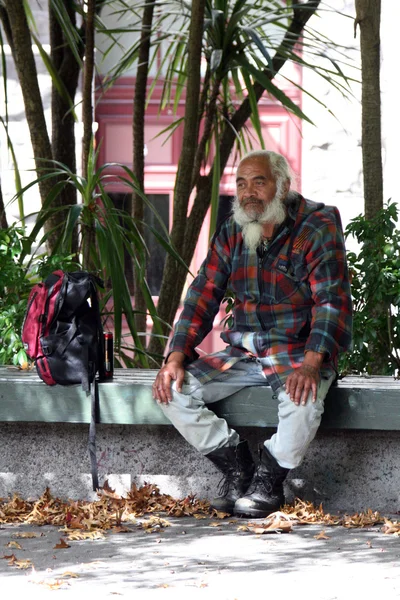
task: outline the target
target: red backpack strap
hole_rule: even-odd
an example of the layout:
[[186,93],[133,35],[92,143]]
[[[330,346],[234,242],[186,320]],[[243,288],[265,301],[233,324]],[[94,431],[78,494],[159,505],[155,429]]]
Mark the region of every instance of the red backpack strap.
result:
[[47,289],[47,298],[43,314],[41,316],[41,322],[42,324],[40,336],[46,336],[49,334],[49,330],[54,317],[58,312],[61,306],[63,297],[62,288],[65,290],[66,284],[66,275],[62,270],[58,270],[50,274],[45,281],[45,286]]

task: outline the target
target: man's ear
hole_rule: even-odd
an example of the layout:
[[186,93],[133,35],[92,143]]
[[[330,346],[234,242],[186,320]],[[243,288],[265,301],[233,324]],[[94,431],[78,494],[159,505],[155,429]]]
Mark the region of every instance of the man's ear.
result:
[[285,184],[284,185],[284,196],[286,197],[288,194],[290,190],[290,180],[286,180]]

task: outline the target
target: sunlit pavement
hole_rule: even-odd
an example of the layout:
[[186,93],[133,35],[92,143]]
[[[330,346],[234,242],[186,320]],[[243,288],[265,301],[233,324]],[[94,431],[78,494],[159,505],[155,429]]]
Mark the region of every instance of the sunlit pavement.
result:
[[[161,530],[156,529],[149,533],[137,525],[128,525],[126,533],[106,533],[104,538],[79,541],[67,541],[68,548],[57,548],[63,535],[55,526],[4,525],[0,529],[1,556],[14,558],[0,558],[1,597],[5,598],[6,592],[14,597],[44,598],[49,594],[83,598],[94,593],[98,599],[120,596],[132,598],[192,599],[245,600],[254,597],[268,599],[278,593],[280,599],[325,600],[380,597],[384,600],[400,597],[400,542],[399,537],[382,533],[379,526],[362,529],[347,529],[339,526],[295,525],[290,533],[275,533],[260,534],[242,530],[249,520],[225,520],[165,517],[170,525]],[[38,537],[21,537],[28,533],[35,533]],[[29,567],[20,570],[14,563]]]

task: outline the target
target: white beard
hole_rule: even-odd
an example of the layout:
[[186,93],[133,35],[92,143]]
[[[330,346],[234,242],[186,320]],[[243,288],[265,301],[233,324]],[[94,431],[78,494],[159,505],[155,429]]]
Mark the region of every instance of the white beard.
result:
[[242,229],[242,233],[245,245],[251,252],[255,252],[262,240],[263,224],[268,223],[279,225],[286,219],[286,212],[282,198],[282,193],[278,190],[273,200],[267,205],[262,213],[258,214],[254,211],[248,214],[240,203],[237,197],[235,197],[232,205],[233,217],[235,221]]

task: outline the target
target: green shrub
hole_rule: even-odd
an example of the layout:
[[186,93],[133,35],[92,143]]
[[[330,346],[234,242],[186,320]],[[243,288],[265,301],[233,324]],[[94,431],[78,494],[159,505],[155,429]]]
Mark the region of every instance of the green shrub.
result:
[[353,351],[341,357],[339,367],[342,374],[368,374],[397,375],[400,368],[400,318],[399,314],[400,298],[400,233],[397,228],[398,210],[396,205],[389,202],[373,219],[367,220],[361,215],[353,219],[345,230],[346,238],[353,236],[360,246],[359,252],[348,252],[348,261],[351,279],[354,313],[353,336]]
[[21,338],[21,331],[28,298],[32,286],[38,281],[45,278],[54,270],[61,268],[66,270],[79,268],[71,256],[51,256],[41,255],[26,261],[21,259],[30,249],[30,240],[25,234],[24,229],[14,226],[4,229],[0,229],[0,364],[12,364],[18,366],[25,366],[29,361],[23,346]]

